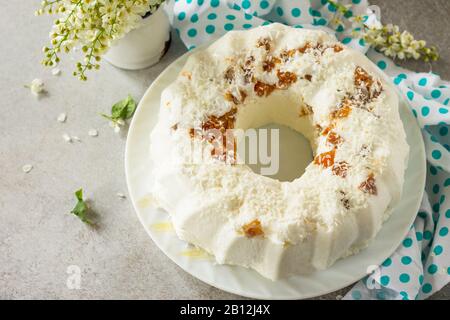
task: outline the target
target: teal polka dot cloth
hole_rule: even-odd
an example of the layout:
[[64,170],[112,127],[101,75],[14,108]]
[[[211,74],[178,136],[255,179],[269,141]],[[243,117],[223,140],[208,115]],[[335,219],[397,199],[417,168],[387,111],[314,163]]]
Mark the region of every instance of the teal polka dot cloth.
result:
[[[174,27],[189,50],[233,30],[244,30],[271,23],[276,21],[299,28],[320,28],[334,33],[341,42],[364,53],[382,70],[389,76],[411,106],[411,110],[421,128],[426,147],[427,162],[427,182],[420,210],[407,235],[394,254],[386,260],[370,274],[356,284],[344,298],[356,300],[365,299],[390,299],[405,300],[426,298],[440,289],[450,281],[450,106],[450,83],[442,80],[438,75],[431,73],[417,73],[400,68],[383,55],[369,48],[362,39],[355,38],[351,23],[347,21],[337,25],[332,21],[336,10],[324,0],[176,0],[170,2],[166,9]],[[366,0],[348,0],[341,3],[351,4],[351,15],[363,15],[367,26],[379,23],[379,8],[370,5]]]

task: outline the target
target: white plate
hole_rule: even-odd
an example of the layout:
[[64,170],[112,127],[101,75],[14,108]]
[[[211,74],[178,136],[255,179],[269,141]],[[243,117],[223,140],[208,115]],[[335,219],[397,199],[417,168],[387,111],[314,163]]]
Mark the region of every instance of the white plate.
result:
[[140,220],[147,232],[160,249],[172,260],[191,275],[213,286],[232,293],[252,298],[267,299],[302,299],[322,295],[340,289],[357,281],[366,275],[368,266],[378,265],[393,253],[408,231],[414,220],[422,198],[425,182],[426,171],[424,146],[420,130],[406,102],[402,101],[400,111],[411,149],[402,199],[369,247],[357,254],[341,260],[325,271],[319,271],[306,276],[296,276],[276,281],[265,279],[256,272],[242,267],[215,264],[213,259],[200,251],[190,249],[186,242],[179,240],[171,227],[170,219],[167,213],[152,207],[149,191],[152,182],[151,171],[151,162],[149,158],[150,134],[157,120],[160,103],[160,96],[163,89],[174,81],[187,59],[188,52],[172,64],[157,78],[146,92],[140,102],[130,126],[126,146],[125,165],[128,188],[135,209]]

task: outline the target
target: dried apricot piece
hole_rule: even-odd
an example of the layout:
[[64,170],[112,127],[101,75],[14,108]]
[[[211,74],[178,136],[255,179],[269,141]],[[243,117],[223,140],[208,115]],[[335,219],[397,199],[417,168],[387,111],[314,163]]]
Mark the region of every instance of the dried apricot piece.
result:
[[258,236],[263,236],[264,234],[264,230],[263,232],[262,226],[259,220],[257,219],[254,220],[246,224],[242,227],[242,230],[246,237],[251,238]]
[[349,167],[347,162],[345,161],[341,161],[336,163],[335,163],[332,168],[332,171],[334,175],[344,178],[347,176],[347,172]]
[[229,67],[225,72],[224,75],[225,81],[226,79],[229,84],[231,84],[232,83],[235,77],[235,71],[233,67]]
[[296,50],[292,49],[288,50],[283,50],[280,54],[280,58],[285,62],[287,62],[289,59],[290,58],[294,56],[296,52]]
[[311,106],[307,104],[305,104],[300,108],[299,115],[301,117],[308,116],[312,114],[313,114],[313,110]]
[[339,45],[334,45],[333,48],[335,53],[341,52],[343,49],[343,47]]
[[336,146],[336,145],[340,144],[344,141],[342,137],[333,131],[330,131],[327,137],[327,142],[331,144]]
[[343,105],[338,109],[332,112],[330,116],[331,116],[331,119],[345,118],[348,117],[351,112],[352,109],[351,108],[347,103],[343,103]]
[[360,184],[359,189],[365,193],[367,193],[373,195],[377,195],[377,188],[375,184],[375,181],[373,173],[371,173],[365,181]]
[[247,96],[246,92],[240,89],[239,92],[239,97],[237,97],[230,92],[226,92],[225,95],[225,99],[232,102],[236,105],[237,105],[244,102]]
[[335,152],[337,150],[333,149],[331,151],[325,152],[320,154],[315,157],[314,162],[315,164],[323,166],[325,168],[327,168],[333,165],[334,164]]
[[268,38],[263,38],[259,39],[257,43],[257,47],[264,47],[266,51],[270,51],[271,48],[270,41]]
[[271,56],[268,56],[263,62],[262,67],[264,72],[271,72],[275,67],[275,65],[280,63],[281,61],[279,58]]
[[282,88],[283,89],[289,87],[291,84],[296,82],[297,80],[297,75],[291,72],[287,71],[283,72],[278,70],[277,72],[277,76],[279,80],[278,83],[278,88]]
[[258,96],[263,97],[261,96],[266,96],[266,97],[272,93],[275,89],[275,85],[269,84],[259,81],[257,81],[254,86],[254,90]]
[[357,66],[354,72],[354,84],[359,87],[364,86],[366,87],[369,92],[371,87],[373,83],[373,79],[366,70],[361,67]]

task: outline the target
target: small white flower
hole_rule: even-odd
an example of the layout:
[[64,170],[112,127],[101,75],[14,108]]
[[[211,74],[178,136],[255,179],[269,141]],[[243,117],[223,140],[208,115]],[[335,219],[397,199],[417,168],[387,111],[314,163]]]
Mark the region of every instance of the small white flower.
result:
[[422,48],[426,46],[426,41],[422,40],[415,40],[417,41],[417,45]]
[[37,96],[45,91],[44,84],[43,80],[37,78],[33,80],[30,85],[25,86],[30,89],[33,95]]
[[397,34],[394,34],[390,36],[387,37],[388,41],[394,45],[399,46],[400,38],[400,34],[396,33]]
[[416,60],[418,60],[420,57],[421,56],[419,52],[415,51],[412,51],[411,53],[412,57]]
[[98,130],[94,129],[90,129],[88,132],[88,135],[92,137],[97,137],[98,135]]
[[125,125],[125,121],[121,119],[117,119],[119,120],[109,122],[109,126],[113,128],[115,133],[119,133],[121,131],[121,127]]
[[382,45],[384,44],[386,40],[380,35],[378,35],[374,40],[375,45]]
[[394,51],[392,47],[384,47],[380,49],[386,56],[391,57],[395,57],[396,55],[395,49]]
[[61,70],[58,68],[54,68],[55,69],[52,69],[51,73],[53,74],[51,75],[57,76],[61,74]]
[[66,133],[65,132],[62,136],[62,138],[63,138],[65,142],[70,143],[72,142],[72,138]]
[[401,33],[400,38],[400,42],[403,47],[408,47],[410,44],[414,39],[412,35],[409,32],[405,31]]
[[66,121],[67,117],[68,116],[64,113],[62,113],[57,117],[57,121],[61,123],[64,123]]
[[336,14],[330,21],[330,25],[334,27],[336,27],[343,24],[343,22],[341,18],[341,15]]
[[34,167],[30,164],[27,164],[22,167],[22,171],[25,173],[29,173],[33,168]]
[[355,28],[363,28],[364,16],[360,15],[356,15],[358,16],[355,16],[348,19],[352,22],[352,27]]

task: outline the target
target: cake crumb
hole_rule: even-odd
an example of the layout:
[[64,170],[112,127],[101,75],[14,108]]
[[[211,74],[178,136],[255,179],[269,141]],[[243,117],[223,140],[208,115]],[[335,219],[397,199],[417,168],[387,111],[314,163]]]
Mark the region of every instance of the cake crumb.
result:
[[22,167],[22,171],[25,173],[29,173],[33,168],[34,167],[30,164],[26,164]]
[[51,71],[52,75],[57,76],[61,74],[61,70],[58,68],[53,68]]
[[116,194],[117,197],[122,199],[126,199],[126,195],[122,193],[119,192],[117,193]]
[[97,137],[98,135],[98,130],[94,129],[90,129],[88,132],[88,135],[92,137]]
[[66,133],[65,132],[62,136],[62,138],[63,138],[65,142],[70,143],[72,142],[72,138]]
[[62,113],[57,117],[57,121],[61,123],[64,123],[66,121],[67,117],[68,116],[64,113]]

